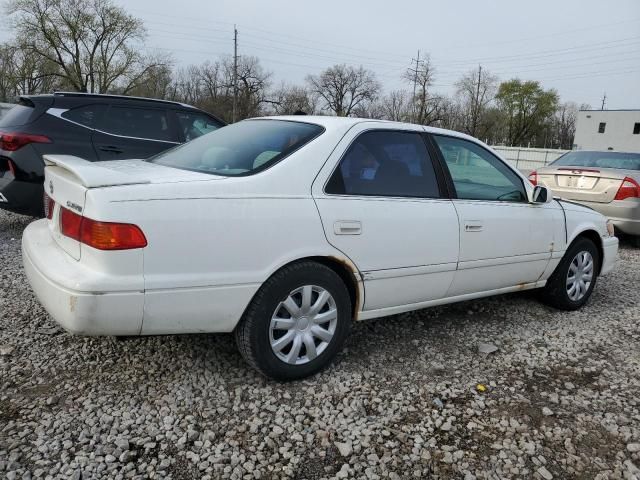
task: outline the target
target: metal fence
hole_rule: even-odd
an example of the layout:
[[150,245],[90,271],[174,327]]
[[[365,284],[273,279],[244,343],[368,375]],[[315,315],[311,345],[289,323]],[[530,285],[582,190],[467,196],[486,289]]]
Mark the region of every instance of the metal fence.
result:
[[492,148],[508,162],[513,166],[521,170],[533,170],[547,165],[570,150],[552,149],[526,148],[522,147],[493,146]]

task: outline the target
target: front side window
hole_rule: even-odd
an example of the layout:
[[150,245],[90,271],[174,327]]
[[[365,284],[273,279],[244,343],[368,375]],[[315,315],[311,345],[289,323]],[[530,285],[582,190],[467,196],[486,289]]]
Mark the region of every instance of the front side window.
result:
[[487,150],[472,142],[458,138],[435,135],[433,137],[444,159],[452,178],[458,199],[508,201],[526,201],[527,198],[523,183],[519,176],[515,173],[499,159]]
[[186,141],[190,141],[212,131],[216,130],[222,126],[221,124],[205,114],[198,112],[177,111],[176,114],[181,131],[185,140]]
[[440,194],[435,171],[424,142],[419,133],[395,131],[370,131],[362,134],[351,144],[326,186],[325,193],[334,194],[377,196],[437,198]]
[[105,115],[101,123],[100,129],[108,133],[123,136],[165,141],[176,141],[170,127],[166,110],[162,109],[151,109],[117,106],[112,106]]
[[226,176],[241,176],[254,174],[268,168],[311,141],[323,132],[323,128],[317,125],[302,122],[278,120],[245,120],[212,132],[194,140],[159,154],[149,160],[150,162],[181,169]]

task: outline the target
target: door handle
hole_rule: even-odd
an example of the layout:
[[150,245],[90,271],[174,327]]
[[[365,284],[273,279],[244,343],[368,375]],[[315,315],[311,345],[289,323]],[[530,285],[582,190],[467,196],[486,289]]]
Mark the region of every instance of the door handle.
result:
[[115,153],[122,153],[123,151],[117,147],[113,146],[102,146],[98,148],[100,149],[99,150],[106,152]]
[[336,221],[334,224],[334,233],[337,235],[360,235],[362,232],[361,221]]
[[476,221],[465,221],[464,226],[465,232],[480,232],[483,230],[483,226],[482,222]]

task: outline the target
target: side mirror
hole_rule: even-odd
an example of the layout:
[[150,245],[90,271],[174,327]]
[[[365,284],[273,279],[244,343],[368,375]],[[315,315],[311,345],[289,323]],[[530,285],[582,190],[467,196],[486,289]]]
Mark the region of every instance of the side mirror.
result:
[[534,187],[532,198],[532,203],[541,204],[550,203],[553,199],[552,191],[545,186],[538,185]]

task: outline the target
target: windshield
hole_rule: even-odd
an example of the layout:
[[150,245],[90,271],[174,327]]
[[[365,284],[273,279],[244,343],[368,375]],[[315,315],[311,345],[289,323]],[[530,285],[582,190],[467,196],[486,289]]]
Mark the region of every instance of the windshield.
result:
[[237,176],[250,175],[266,169],[273,165],[318,136],[324,130],[320,126],[301,122],[278,120],[247,120],[219,129],[153,157],[148,161],[166,166],[205,173],[226,176]]
[[566,153],[550,165],[558,166],[594,167],[633,170],[640,170],[640,153],[604,152],[576,151]]

